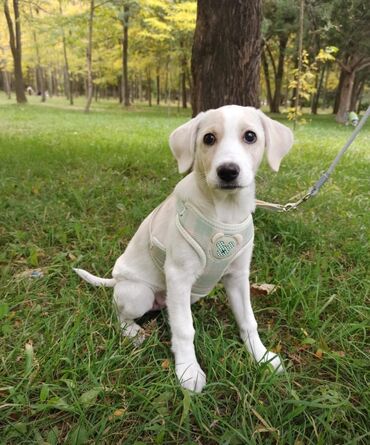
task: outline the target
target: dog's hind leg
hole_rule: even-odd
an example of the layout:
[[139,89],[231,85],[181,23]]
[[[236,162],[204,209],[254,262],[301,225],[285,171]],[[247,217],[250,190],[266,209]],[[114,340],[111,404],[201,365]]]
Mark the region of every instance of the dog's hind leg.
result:
[[132,337],[137,345],[141,343],[144,339],[144,331],[134,320],[141,317],[152,308],[155,297],[153,290],[145,284],[138,282],[128,280],[124,280],[117,283],[114,288],[114,300],[116,307],[118,316],[121,326],[123,336]]

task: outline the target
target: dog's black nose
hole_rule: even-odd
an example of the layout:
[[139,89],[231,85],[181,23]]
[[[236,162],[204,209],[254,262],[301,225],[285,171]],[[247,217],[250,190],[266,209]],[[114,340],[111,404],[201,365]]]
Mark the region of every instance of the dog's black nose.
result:
[[238,177],[240,170],[239,166],[237,164],[233,163],[227,163],[220,165],[217,169],[217,174],[219,178],[226,182],[230,182],[234,180]]

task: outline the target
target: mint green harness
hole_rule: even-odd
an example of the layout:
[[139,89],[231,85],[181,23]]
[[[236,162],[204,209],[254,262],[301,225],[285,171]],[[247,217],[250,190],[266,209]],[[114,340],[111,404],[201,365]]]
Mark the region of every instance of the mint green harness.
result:
[[[243,222],[239,224],[226,224],[211,220],[204,217],[199,210],[190,203],[178,200],[177,204],[176,225],[180,233],[193,248],[199,257],[203,271],[192,287],[192,296],[197,298],[205,296],[213,289],[235,257],[253,240],[254,236],[253,220],[251,215]],[[166,250],[162,243],[152,235],[150,225],[150,254],[156,266],[163,272],[166,255]],[[155,217],[156,212],[155,210],[151,218]]]

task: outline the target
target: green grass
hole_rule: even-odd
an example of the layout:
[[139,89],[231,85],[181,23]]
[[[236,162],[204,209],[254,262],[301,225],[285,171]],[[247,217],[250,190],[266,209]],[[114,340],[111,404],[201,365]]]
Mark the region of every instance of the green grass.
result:
[[[112,103],[99,103],[89,116],[55,99],[45,106],[35,102],[21,108],[0,97],[0,262],[1,266],[0,283],[0,443],[9,444],[242,444],[369,444],[369,413],[368,272],[369,262],[368,225],[369,159],[370,126],[369,122],[320,194],[295,213],[281,215],[258,210],[255,215],[256,237],[252,274],[253,282],[278,284],[278,290],[272,295],[255,297],[253,303],[263,342],[280,351],[288,370],[285,375],[274,375],[251,361],[240,340],[222,288],[193,307],[198,358],[207,375],[207,385],[201,396],[183,392],[177,384],[169,345],[170,335],[166,312],[142,320],[149,337],[138,349],[120,336],[111,301],[111,290],[91,288],[72,273],[71,266],[83,267],[102,276],[108,276],[117,256],[122,252],[144,216],[168,194],[180,178],[167,145],[169,132],[187,119],[187,114],[175,109],[136,107],[126,113]],[[277,176],[263,166],[257,178],[258,198],[282,202],[305,190],[319,177],[351,132],[351,128],[338,126],[330,115],[316,117],[296,131],[296,143]],[[23,277],[22,273],[39,268],[44,274],[42,278]]]

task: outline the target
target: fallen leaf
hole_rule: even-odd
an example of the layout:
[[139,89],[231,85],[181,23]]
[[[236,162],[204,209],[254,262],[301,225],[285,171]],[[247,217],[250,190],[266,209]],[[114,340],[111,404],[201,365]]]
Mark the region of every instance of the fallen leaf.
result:
[[123,416],[122,415],[126,412],[126,409],[122,408],[118,409],[117,409],[113,412],[114,413],[107,418],[111,421]]
[[83,407],[87,408],[95,404],[97,399],[99,395],[102,391],[102,387],[97,387],[89,390],[85,392],[80,396],[79,400]]
[[162,362],[161,367],[164,369],[168,369],[170,365],[170,363],[168,359],[166,359]]
[[264,283],[260,284],[253,283],[250,287],[251,293],[252,295],[256,296],[265,295],[269,295],[273,293],[277,288],[277,286],[276,285]]
[[319,359],[322,359],[323,353],[324,352],[320,349],[318,349],[315,353],[314,355]]

